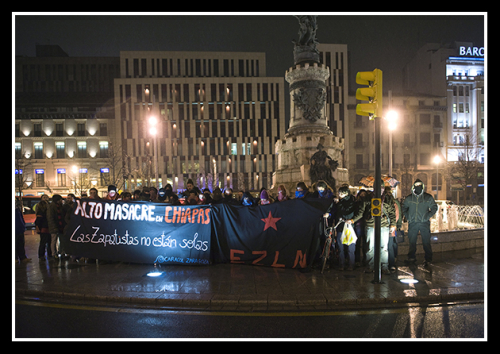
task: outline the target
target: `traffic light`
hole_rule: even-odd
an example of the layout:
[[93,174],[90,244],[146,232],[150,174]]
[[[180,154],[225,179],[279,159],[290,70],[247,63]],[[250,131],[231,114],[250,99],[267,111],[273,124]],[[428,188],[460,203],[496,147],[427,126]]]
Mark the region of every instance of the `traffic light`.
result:
[[367,101],[370,103],[357,104],[356,111],[356,115],[366,116],[370,116],[370,119],[382,116],[382,70],[376,69],[372,71],[358,72],[356,76],[356,83],[362,85],[366,85],[369,87],[362,88],[358,88],[356,92],[356,99],[363,101]]
[[374,216],[381,216],[382,208],[381,198],[374,198],[372,199],[371,200],[371,215]]

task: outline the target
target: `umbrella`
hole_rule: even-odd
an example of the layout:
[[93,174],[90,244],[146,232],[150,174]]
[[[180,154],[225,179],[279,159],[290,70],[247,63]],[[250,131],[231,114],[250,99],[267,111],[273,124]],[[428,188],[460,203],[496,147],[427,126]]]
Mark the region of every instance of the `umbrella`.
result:
[[[380,176],[384,182],[384,185],[394,187],[398,185],[400,183],[396,179],[392,177],[387,175]],[[374,181],[374,177],[370,175],[361,178],[358,183],[359,183],[367,187],[373,187]]]

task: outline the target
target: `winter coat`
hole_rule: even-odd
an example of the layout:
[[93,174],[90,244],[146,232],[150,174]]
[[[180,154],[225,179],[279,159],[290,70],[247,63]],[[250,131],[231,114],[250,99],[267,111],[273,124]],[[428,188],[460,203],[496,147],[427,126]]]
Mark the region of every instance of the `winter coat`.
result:
[[36,218],[35,225],[38,227],[40,235],[42,233],[49,233],[49,229],[47,216],[48,202],[43,202],[43,201],[39,203],[38,204],[36,210]]
[[[348,220],[353,219],[353,223],[357,222],[363,216],[358,213],[358,204],[355,199],[352,195],[348,195],[342,199],[336,204],[336,209],[335,218],[336,223],[341,219]],[[337,230],[342,230],[344,226],[344,221],[337,226]]]
[[[389,227],[396,226],[396,220],[395,209],[394,204],[390,203],[386,203],[382,202],[381,227]],[[359,209],[354,219],[355,221],[359,219],[364,216],[366,223],[366,227],[374,227],[375,221],[374,217],[371,216],[371,200],[365,200]],[[384,195],[380,198],[384,201],[385,197]]]
[[19,208],[15,208],[15,231],[16,235],[19,234],[23,234],[25,231],[26,230],[25,223],[22,212],[21,211]]
[[64,232],[65,220],[65,215],[64,210],[62,205],[59,205],[55,202],[50,203],[48,208],[47,215],[48,220],[49,230],[51,234],[61,234]]
[[418,195],[416,195],[414,190],[416,182],[422,182],[418,179],[412,186],[412,193],[406,197],[403,203],[402,207],[402,211],[409,223],[428,222],[433,215],[438,211],[438,207],[434,199],[430,194],[423,192],[425,188],[425,184],[422,184],[423,188],[422,192]]

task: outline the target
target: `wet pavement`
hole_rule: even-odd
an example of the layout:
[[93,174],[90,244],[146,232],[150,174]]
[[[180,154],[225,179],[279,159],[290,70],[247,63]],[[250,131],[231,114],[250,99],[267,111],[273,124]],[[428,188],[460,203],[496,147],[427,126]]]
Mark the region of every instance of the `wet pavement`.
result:
[[[155,277],[145,276],[153,269],[152,265],[133,264],[118,262],[79,263],[69,260],[39,262],[37,255],[39,236],[26,231],[26,256],[32,258],[31,262],[14,265],[14,285],[16,298],[47,299],[69,302],[102,302],[125,305],[165,307],[204,310],[272,311],[287,310],[337,310],[370,307],[383,307],[406,306],[410,303],[424,302],[428,303],[484,300],[484,248],[477,248],[468,250],[434,253],[433,265],[425,269],[421,264],[423,256],[418,257],[417,265],[406,266],[403,261],[407,255],[400,255],[397,272],[382,276],[382,284],[372,284],[373,274],[364,273],[364,266],[351,271],[326,270],[322,275],[318,269],[305,274],[298,270],[236,264],[221,264],[206,266],[161,266],[162,275]],[[419,283],[409,284],[399,281],[404,278],[416,279]]]

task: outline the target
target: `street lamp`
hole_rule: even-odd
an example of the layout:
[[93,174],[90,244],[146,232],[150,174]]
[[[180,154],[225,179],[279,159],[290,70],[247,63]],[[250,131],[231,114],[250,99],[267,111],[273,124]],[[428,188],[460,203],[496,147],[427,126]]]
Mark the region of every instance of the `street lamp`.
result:
[[388,175],[392,177],[392,167],[393,163],[392,158],[392,133],[396,128],[397,127],[396,122],[398,118],[398,114],[397,111],[393,110],[389,110],[387,113],[385,118],[388,123],[389,135],[389,171]]
[[439,155],[436,155],[433,160],[434,164],[436,164],[436,196],[435,198],[436,200],[439,199],[438,196],[439,180],[438,177],[439,175],[438,170],[439,164],[441,161],[441,159]]

